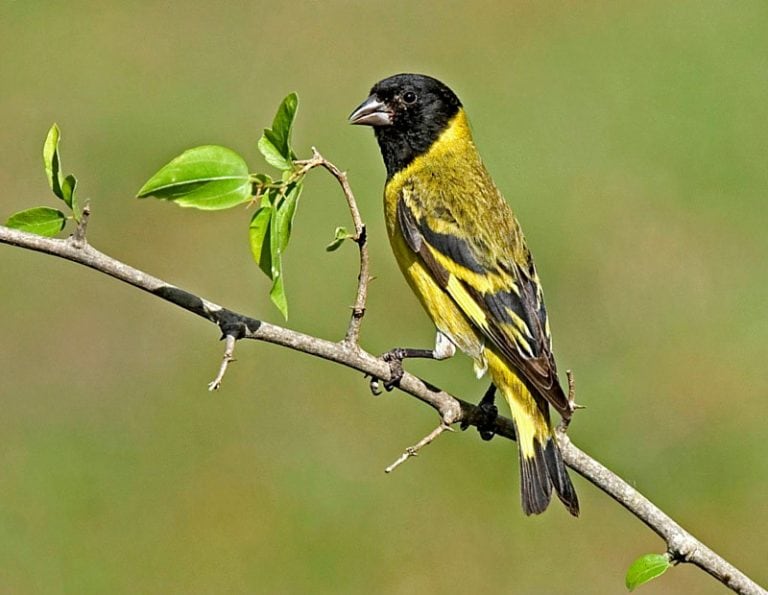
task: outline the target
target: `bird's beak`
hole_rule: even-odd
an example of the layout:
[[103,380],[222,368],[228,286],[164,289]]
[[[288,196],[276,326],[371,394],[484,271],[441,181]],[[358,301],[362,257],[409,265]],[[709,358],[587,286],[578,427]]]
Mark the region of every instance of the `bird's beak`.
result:
[[393,121],[393,114],[391,109],[385,104],[372,95],[353,111],[349,118],[349,123],[355,125],[384,126],[392,125]]

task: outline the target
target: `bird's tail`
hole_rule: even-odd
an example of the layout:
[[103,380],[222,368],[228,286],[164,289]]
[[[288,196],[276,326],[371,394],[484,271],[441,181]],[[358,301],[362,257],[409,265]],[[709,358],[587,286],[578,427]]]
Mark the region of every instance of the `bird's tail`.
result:
[[526,515],[542,513],[549,504],[553,486],[557,495],[572,515],[579,516],[579,505],[576,493],[568,474],[554,435],[550,435],[542,445],[536,437],[533,441],[533,456],[526,456],[519,448],[522,506]]
[[504,396],[509,405],[517,436],[520,466],[522,507],[527,515],[541,513],[548,507],[553,489],[572,515],[578,516],[579,512],[578,498],[568,474],[550,422],[546,403],[539,405],[525,384],[506,366],[496,367],[492,357],[489,362],[494,383]]

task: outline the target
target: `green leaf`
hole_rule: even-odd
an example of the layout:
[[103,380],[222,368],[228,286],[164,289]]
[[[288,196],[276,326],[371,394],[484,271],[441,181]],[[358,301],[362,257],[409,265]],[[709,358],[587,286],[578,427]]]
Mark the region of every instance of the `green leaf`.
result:
[[79,221],[78,206],[75,192],[77,184],[77,180],[74,175],[70,174],[65,177],[61,182],[61,190],[63,195],[62,198],[67,205],[73,212]]
[[334,240],[326,246],[326,251],[331,252],[337,250],[345,241],[353,238],[354,236],[347,231],[345,227],[337,227],[335,231]]
[[279,230],[278,208],[273,208],[271,212],[270,229],[270,243],[269,248],[271,256],[271,265],[270,276],[273,282],[270,292],[270,298],[286,319],[287,317],[287,304],[282,276],[282,263],[280,247],[281,241]]
[[267,135],[269,129],[265,129],[264,133],[258,142],[258,148],[268,163],[274,167],[283,170],[288,170],[292,169],[292,163],[285,158],[280,151],[274,144]]
[[76,220],[80,218],[77,212],[77,203],[75,193],[77,182],[75,176],[71,174],[64,177],[61,171],[61,160],[58,147],[60,140],[60,130],[55,122],[49,130],[46,140],[44,144],[43,153],[44,165],[49,185],[56,196],[65,202],[68,207],[74,211]]
[[66,215],[59,210],[47,207],[36,207],[13,214],[6,222],[6,226],[12,228],[48,237],[54,236],[64,228],[66,221]]
[[230,208],[249,200],[251,193],[251,180],[246,162],[238,154],[227,148],[214,145],[206,145],[187,150],[162,168],[144,184],[137,194],[139,198],[150,196],[172,201],[181,206],[209,210],[216,210]]
[[273,279],[273,284],[270,293],[270,298],[273,303],[278,309],[287,321],[288,313],[287,299],[285,293],[282,271],[282,264],[280,263]]
[[651,553],[640,557],[631,564],[626,574],[625,583],[628,590],[632,591],[637,587],[648,582],[662,574],[672,566],[667,555]]
[[303,186],[300,182],[290,185],[283,200],[278,207],[276,217],[277,229],[279,251],[281,255],[286,250],[291,234],[293,221]]
[[261,205],[251,219],[249,230],[250,245],[253,257],[261,269],[273,282],[270,293],[270,298],[286,319],[288,310],[283,277],[282,256],[287,247],[291,235],[292,225],[302,188],[301,183],[293,183],[282,189],[273,188],[261,197]]
[[265,129],[258,143],[258,148],[270,165],[282,170],[289,170],[293,168],[292,162],[296,157],[290,145],[290,140],[293,124],[298,107],[298,97],[296,93],[290,93],[281,103],[273,120],[272,127]]
[[290,146],[290,138],[294,120],[298,107],[298,97],[296,93],[292,93],[285,97],[278,108],[277,112],[273,121],[271,132],[274,138],[271,139],[282,155],[289,159],[293,157]]
[[254,259],[265,274],[272,279],[272,257],[270,249],[270,226],[273,208],[264,202],[261,207],[252,216],[249,228],[249,235],[251,251]]
[[60,130],[55,122],[49,130],[44,144],[43,151],[44,167],[49,185],[54,194],[61,199],[65,201],[65,197],[62,187],[62,179],[60,158],[58,148],[60,137]]

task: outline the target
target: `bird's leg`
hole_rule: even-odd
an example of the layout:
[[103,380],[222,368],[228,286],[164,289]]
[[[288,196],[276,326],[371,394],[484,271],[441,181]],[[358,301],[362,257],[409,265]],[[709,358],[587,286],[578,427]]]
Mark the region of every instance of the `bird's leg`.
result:
[[[491,440],[495,434],[495,422],[498,415],[498,410],[494,403],[495,399],[496,386],[491,384],[476,408],[474,412],[471,420],[477,428],[482,439],[486,441]],[[469,419],[461,423],[461,429],[465,430],[471,425]]]
[[380,357],[389,364],[390,376],[388,380],[384,383],[384,387],[387,391],[391,391],[400,381],[404,373],[402,362],[407,358],[417,358],[436,359],[433,350],[429,349],[407,348],[395,348],[385,353]]
[[[455,346],[446,335],[438,331],[436,336],[436,340],[434,349],[401,348],[395,348],[379,356],[389,364],[390,374],[389,379],[384,382],[384,387],[387,391],[391,391],[400,381],[404,373],[402,363],[404,359],[411,358],[422,358],[440,360],[447,359],[453,356],[456,350]],[[379,379],[375,378],[371,380],[371,391],[376,395],[382,393],[378,385]]]
[[477,424],[478,431],[482,439],[486,441],[491,440],[495,434],[495,422],[498,415],[498,410],[494,403],[495,399],[496,386],[491,384],[478,405],[479,412],[483,417]]

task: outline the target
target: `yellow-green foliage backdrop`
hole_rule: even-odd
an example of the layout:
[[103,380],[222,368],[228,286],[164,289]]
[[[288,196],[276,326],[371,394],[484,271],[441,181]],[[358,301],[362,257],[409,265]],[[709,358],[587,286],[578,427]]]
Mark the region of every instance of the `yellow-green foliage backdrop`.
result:
[[[447,81],[465,101],[484,159],[523,223],[543,277],[561,369],[574,368],[582,411],[571,426],[574,440],[647,494],[694,533],[757,579],[766,583],[768,386],[766,191],[768,187],[768,13],[765,2],[612,2],[506,3],[316,2],[4,2],[0,6],[0,177],[2,217],[31,205],[53,204],[42,172],[41,145],[53,120],[62,127],[64,168],[77,174],[93,209],[89,237],[95,246],[146,271],[239,311],[280,322],[267,297],[268,283],[250,259],[246,233],[249,210],[203,213],[132,197],[147,178],[175,154],[196,144],[224,144],[247,156],[254,170],[266,169],[254,145],[281,98],[293,90],[302,97],[294,143],[305,157],[313,144],[348,172],[369,228],[374,274],[362,343],[375,353],[396,345],[427,346],[434,332],[393,265],[384,236],[380,200],[384,170],[370,130],[349,127],[344,120],[376,80],[400,71],[426,72]],[[557,504],[540,518],[524,518],[519,507],[516,447],[504,440],[483,443],[475,433],[448,435],[389,477],[382,469],[438,421],[430,410],[396,392],[374,399],[359,374],[264,344],[244,343],[220,393],[206,392],[223,350],[214,327],[181,310],[80,266],[8,247],[0,247],[0,593],[622,593],[624,570],[635,557],[664,547],[650,531],[579,477],[582,517],[575,521]],[[356,254],[351,244],[330,255],[323,250],[337,225],[349,225],[344,203],[331,179],[318,171],[308,180],[285,265],[292,327],[330,338],[341,338],[354,291]],[[410,369],[472,400],[486,387],[474,380],[466,358],[444,363],[409,362]],[[643,590],[647,593],[719,593],[724,589],[696,569],[681,566]]]

